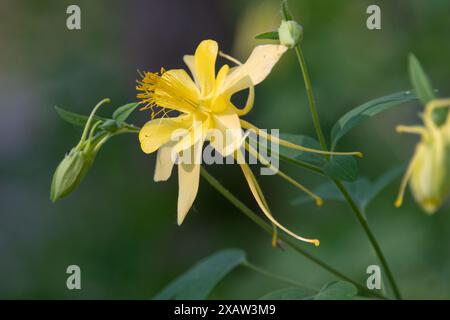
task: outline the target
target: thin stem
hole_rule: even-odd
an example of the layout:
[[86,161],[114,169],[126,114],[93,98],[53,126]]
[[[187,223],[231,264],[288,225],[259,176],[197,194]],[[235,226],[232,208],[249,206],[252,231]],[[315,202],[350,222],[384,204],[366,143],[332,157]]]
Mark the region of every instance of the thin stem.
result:
[[347,201],[355,213],[358,220],[362,226],[370,241],[385,271],[390,283],[396,298],[401,300],[402,298],[394,277],[381,249],[376,238],[371,230],[369,225],[363,214],[350,195],[348,191],[342,182],[334,179],[334,182],[344,196]]
[[[272,226],[266,222],[231,193],[201,166],[201,174],[203,178],[237,208],[265,231],[270,234],[272,233]],[[360,291],[365,293],[368,295],[383,299],[387,299],[387,297],[377,292],[369,290],[365,286],[343,274],[319,259],[307,252],[302,248],[291,238],[283,234],[279,234],[279,238],[287,245],[313,262],[322,268],[343,280],[351,283],[357,287]]]
[[[386,273],[389,281],[394,292],[394,294],[397,299],[401,299],[401,295],[392,273],[377,241],[366,220],[351,196],[348,192],[343,184],[338,180],[332,179],[346,199],[364,230],[374,250]],[[309,102],[310,110],[312,115],[314,127],[321,146],[326,151],[328,150],[315,104],[309,75],[300,43],[294,48],[300,65],[304,80]]]
[[108,98],[106,98],[97,103],[97,104],[93,109],[90,114],[86,123],[85,127],[83,131],[82,136],[78,145],[77,146],[77,147],[81,146],[84,142],[88,133],[90,130],[91,125],[94,120],[95,114],[99,107],[105,103],[109,103],[112,101]]
[[256,272],[267,277],[283,282],[289,285],[292,285],[296,287],[306,288],[317,292],[318,290],[307,285],[302,284],[288,278],[283,277],[268,271],[257,266],[247,261],[243,263],[243,265]]
[[307,94],[314,127],[321,146],[323,150],[328,150],[326,142],[320,123],[319,118],[316,107],[309,75],[303,53],[300,43],[295,46],[295,50],[297,57],[298,61],[300,65],[303,77],[305,84]]

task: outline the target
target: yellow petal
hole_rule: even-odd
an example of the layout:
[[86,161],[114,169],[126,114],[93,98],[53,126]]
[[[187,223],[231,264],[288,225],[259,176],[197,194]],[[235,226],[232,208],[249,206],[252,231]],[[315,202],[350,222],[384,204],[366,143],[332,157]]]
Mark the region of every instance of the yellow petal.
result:
[[154,175],[154,182],[162,181],[166,181],[171,175],[172,170],[174,165],[174,160],[176,160],[172,158],[173,147],[168,144],[161,146],[157,154],[156,165]]
[[213,130],[217,130],[216,135],[213,134],[214,138],[211,142],[211,144],[221,155],[225,157],[233,153],[237,149],[241,146],[244,140],[241,127],[239,118],[235,111],[230,107],[228,107],[225,112],[218,114],[213,115],[213,119],[214,123]]
[[178,153],[191,147],[204,137],[206,133],[207,127],[210,120],[201,121],[194,117],[189,127],[184,135],[179,135],[179,140],[175,143],[174,148],[175,152]]
[[164,78],[169,76],[172,80],[176,80],[177,89],[181,90],[180,95],[191,100],[197,100],[199,96],[199,91],[192,79],[184,69],[173,69],[165,72],[162,76]]
[[190,122],[191,116],[181,116],[174,118],[160,118],[152,120],[146,123],[142,128],[139,133],[139,139],[143,152],[148,154],[153,152],[160,148],[164,144],[168,142],[173,138],[171,134],[174,134],[176,129],[185,128]]
[[195,66],[195,59],[194,55],[184,55],[183,58],[183,60],[187,66],[190,71],[197,86],[200,86],[196,77]]
[[192,147],[192,151],[195,159],[194,163],[180,163],[178,166],[179,192],[178,196],[177,213],[177,221],[178,225],[182,224],[196,197],[198,191],[200,175],[200,161],[202,153],[202,148],[203,142],[199,141],[196,145]]
[[195,76],[198,81],[201,91],[201,95],[204,97],[208,96],[214,89],[215,83],[215,65],[218,52],[218,45],[216,41],[212,40],[203,40],[199,45],[196,50],[194,59],[195,63]]
[[217,76],[215,82],[215,86],[216,88],[220,88],[223,84],[230,70],[230,67],[226,64],[222,66],[217,74]]
[[282,45],[262,45],[255,48],[246,62],[236,68],[230,73],[220,91],[231,95],[234,93],[248,88],[251,84],[256,85],[264,80],[269,74],[274,66],[288,48]]

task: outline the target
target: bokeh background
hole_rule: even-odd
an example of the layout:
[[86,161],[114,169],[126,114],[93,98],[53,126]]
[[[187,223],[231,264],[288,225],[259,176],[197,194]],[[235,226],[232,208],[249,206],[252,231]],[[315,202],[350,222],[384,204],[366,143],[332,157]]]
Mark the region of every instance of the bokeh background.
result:
[[[234,247],[245,249],[250,260],[261,267],[318,287],[335,278],[290,250],[271,249],[270,238],[203,181],[194,207],[181,227],[176,226],[177,175],[164,183],[153,183],[154,157],[141,153],[136,136],[121,136],[106,144],[80,188],[68,197],[54,204],[49,201],[49,189],[53,171],[66,152],[79,141],[80,131],[59,119],[53,108],[57,105],[76,112],[88,113],[97,101],[109,96],[115,107],[135,100],[136,70],[183,67],[181,55],[193,52],[200,39],[211,38],[218,40],[223,50],[244,60],[258,42],[252,36],[276,28],[280,21],[278,0],[236,1],[185,0],[75,1],[25,1],[1,0],[0,29],[0,298],[34,298],[93,299],[106,298],[149,299],[172,279],[202,258],[219,249]],[[407,56],[410,51],[418,56],[443,96],[449,95],[450,7],[448,0],[348,1],[316,0],[291,0],[290,7],[304,27],[304,49],[311,75],[322,123],[327,133],[340,115],[365,101],[410,87],[407,74]],[[450,211],[448,205],[432,217],[424,215],[408,194],[402,209],[394,209],[393,204],[399,183],[398,179],[368,207],[368,218],[385,252],[405,298],[450,298]],[[367,265],[377,264],[370,246],[355,218],[345,204],[329,202],[320,209],[311,204],[297,207],[288,204],[300,193],[276,177],[262,177],[261,182],[271,206],[281,221],[303,235],[319,237],[323,243],[318,249],[304,244],[306,249],[355,278],[365,282]],[[280,128],[284,132],[314,135],[304,88],[294,54],[288,52],[267,80],[257,88],[256,106],[248,118],[261,128]],[[409,104],[379,115],[351,132],[342,142],[342,149],[362,150],[366,156],[359,163],[360,174],[373,179],[392,167],[409,161],[417,138],[395,134],[394,125],[418,123],[419,104]],[[284,285],[240,267],[227,277],[213,293],[212,298],[255,298]],[[237,166],[215,166],[208,169],[226,186],[251,207],[258,210]],[[69,4],[79,4],[82,12],[82,30],[73,32],[66,29],[66,9]],[[376,3],[382,8],[382,31],[369,31],[366,27],[366,7]],[[82,290],[69,291],[66,287],[66,267],[72,264],[80,265],[82,272]],[[283,163],[281,167],[308,186],[318,186],[324,180]],[[146,121],[148,113],[135,113],[131,120],[139,126]],[[106,116],[113,111],[108,105],[99,112]]]

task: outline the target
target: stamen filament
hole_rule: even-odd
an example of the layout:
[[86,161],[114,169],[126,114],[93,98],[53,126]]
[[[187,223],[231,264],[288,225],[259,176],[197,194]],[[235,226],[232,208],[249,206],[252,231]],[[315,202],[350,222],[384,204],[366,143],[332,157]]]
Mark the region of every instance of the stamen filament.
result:
[[150,109],[154,112],[153,107],[160,107],[164,109],[175,110],[185,113],[194,112],[198,104],[190,98],[179,94],[180,88],[183,88],[183,85],[177,77],[163,69],[158,73],[146,72],[140,81],[137,81],[136,89],[141,92],[137,96],[141,101],[140,103],[145,105],[140,110]]

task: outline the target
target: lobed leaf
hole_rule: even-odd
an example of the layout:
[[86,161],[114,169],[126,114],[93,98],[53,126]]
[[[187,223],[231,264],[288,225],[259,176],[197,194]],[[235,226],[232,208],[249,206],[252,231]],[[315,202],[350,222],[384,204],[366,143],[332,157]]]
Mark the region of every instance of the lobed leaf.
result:
[[424,71],[418,59],[412,54],[410,54],[409,59],[409,75],[412,86],[414,91],[423,104],[425,105],[432,100],[436,98],[433,88],[430,81],[428,77]]
[[[272,149],[272,151],[279,154],[281,159],[309,165],[319,168],[324,173],[330,177],[346,181],[354,181],[357,177],[357,169],[356,160],[351,156],[339,156],[333,157],[328,161],[325,156],[319,154],[297,150],[279,145],[278,147],[278,151]],[[308,136],[284,133],[279,135],[281,139],[286,140],[297,145],[319,150],[321,150],[321,147],[318,141]],[[262,140],[259,140],[260,146],[265,147],[266,141]]]
[[316,292],[312,290],[307,288],[294,287],[292,288],[285,288],[277,290],[270,292],[259,298],[259,300],[312,300]]
[[[308,163],[316,166],[323,167],[326,163],[325,157],[321,155],[317,154],[293,149],[279,145],[279,154],[288,158],[294,159]],[[297,145],[298,145],[314,149],[321,150],[321,146],[317,140],[311,137],[303,135],[299,135],[287,133],[281,133],[280,138],[288,141]]]
[[[346,182],[344,184],[360,209],[364,211],[367,207],[379,194],[385,188],[403,173],[405,169],[406,165],[400,165],[389,170],[384,173],[373,182],[364,177],[360,178],[354,182]],[[327,182],[312,190],[324,200],[345,202],[344,198],[333,182]],[[291,201],[291,205],[301,205],[314,201],[308,196],[300,196]]]
[[[85,126],[88,119],[88,116],[68,111],[61,108],[55,105],[55,109],[58,115],[65,121],[71,124],[79,127],[83,127]],[[101,121],[105,121],[108,119],[97,116],[94,116],[94,122],[101,120]]]
[[334,281],[336,282],[331,282],[325,285],[319,292],[319,293],[314,296],[314,300],[349,300],[354,298],[357,294],[357,288],[352,284],[348,282],[340,281]]
[[333,127],[331,133],[332,149],[334,149],[338,141],[353,128],[369,118],[392,108],[408,102],[416,100],[417,98],[414,94],[409,91],[402,91],[372,100],[357,107],[348,112],[337,121]]
[[116,119],[117,124],[120,126],[124,123],[131,114],[139,105],[139,103],[129,103],[117,108],[114,112],[112,116],[115,121]]
[[326,164],[323,168],[324,172],[329,176],[335,179],[346,181],[355,181],[357,178],[357,164],[355,158],[352,156],[333,156]]
[[[425,105],[432,100],[437,98],[434,90],[430,81],[421,64],[417,58],[412,54],[410,54],[409,59],[409,75],[412,86],[414,91],[423,104]],[[448,109],[441,108],[433,111],[433,119],[437,125],[441,125],[445,123],[446,119],[447,119]]]
[[285,288],[273,291],[266,294],[258,299],[263,300],[350,300],[356,297],[358,291],[356,287],[352,284],[348,282],[342,281],[334,281],[327,284],[323,286],[319,292],[310,289],[298,287],[290,288]]
[[217,284],[231,271],[246,261],[246,256],[245,252],[239,249],[226,249],[215,253],[199,262],[186,272],[173,281],[158,294],[153,298],[158,300],[173,299],[187,299],[191,300],[206,299]]

